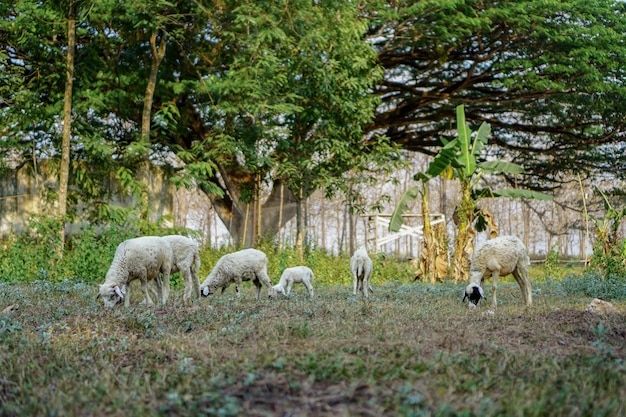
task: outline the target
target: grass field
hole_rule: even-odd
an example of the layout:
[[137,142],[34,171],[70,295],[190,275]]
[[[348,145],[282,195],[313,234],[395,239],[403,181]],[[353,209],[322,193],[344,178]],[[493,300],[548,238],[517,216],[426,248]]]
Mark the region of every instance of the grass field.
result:
[[461,301],[462,285],[379,284],[368,303],[352,295],[349,286],[317,285],[313,301],[305,297],[305,287],[296,285],[290,298],[254,300],[252,284],[246,282],[241,299],[235,297],[233,287],[221,296],[199,300],[186,308],[181,305],[182,289],[175,288],[167,306],[152,308],[136,305],[107,312],[96,298],[96,284],[35,282],[28,284],[0,284],[0,310],[17,303],[20,309],[0,315],[0,416],[336,416],[626,416],[626,323],[624,314],[601,316],[584,311],[591,296],[568,294],[559,283],[549,282],[534,286],[541,291],[530,310],[522,306],[519,288],[510,282],[500,285],[498,293],[500,304],[492,316],[484,305],[471,312]]

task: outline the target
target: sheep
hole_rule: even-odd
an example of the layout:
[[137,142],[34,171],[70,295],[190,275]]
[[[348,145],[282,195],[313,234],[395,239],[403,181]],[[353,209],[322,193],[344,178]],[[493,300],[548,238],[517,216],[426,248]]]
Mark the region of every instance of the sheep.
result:
[[270,297],[274,297],[274,291],[271,282],[267,273],[268,259],[266,255],[261,251],[256,249],[246,249],[227,254],[221,257],[217,262],[212,270],[200,286],[201,295],[205,297],[215,293],[220,287],[222,294],[229,285],[234,282],[238,298],[240,294],[239,288],[243,280],[244,281],[252,280],[256,288],[256,298],[259,299],[262,284],[266,285]]
[[587,312],[605,315],[610,314],[614,314],[619,313],[618,309],[611,303],[597,298],[594,298],[590,303],[585,310]]
[[[130,282],[136,279],[140,280],[147,304],[153,304],[149,294],[148,281],[155,279],[161,303],[165,304],[169,295],[169,277],[172,265],[173,252],[169,243],[159,237],[147,236],[127,240],[118,245],[112,262],[106,275],[105,282],[100,286],[97,298],[101,297],[106,307],[111,308],[124,299],[125,306],[129,307],[130,302],[127,293]],[[158,277],[162,273],[162,279]]]
[[357,291],[362,291],[364,296],[368,298],[370,292],[374,293],[370,283],[370,279],[373,269],[373,264],[366,251],[363,247],[354,252],[350,262],[350,269],[353,276],[353,295],[357,295]]
[[296,266],[284,270],[277,285],[272,286],[276,294],[280,293],[286,296],[290,294],[292,287],[294,283],[303,283],[307,289],[309,297],[313,297],[314,291],[311,283],[314,279],[314,273],[309,267],[303,266]]
[[183,301],[188,301],[191,297],[193,292],[196,299],[200,297],[200,290],[198,274],[200,266],[199,248],[197,243],[190,238],[178,235],[170,235],[161,237],[170,244],[173,254],[171,274],[181,271],[180,272],[184,280],[185,289],[184,290]]
[[491,275],[493,279],[492,290],[492,302],[494,309],[497,305],[496,292],[498,278],[512,273],[520,287],[526,306],[532,305],[532,291],[528,273],[530,263],[526,247],[520,239],[514,236],[502,236],[487,241],[475,251],[471,264],[469,282],[465,289],[463,301],[468,298],[468,307],[475,308],[481,298],[486,298],[480,284]]

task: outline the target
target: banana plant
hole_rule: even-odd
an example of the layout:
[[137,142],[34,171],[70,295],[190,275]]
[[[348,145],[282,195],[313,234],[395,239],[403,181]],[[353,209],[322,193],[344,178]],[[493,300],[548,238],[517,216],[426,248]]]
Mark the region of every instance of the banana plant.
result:
[[620,255],[619,242],[618,234],[622,221],[626,216],[626,208],[618,209],[614,207],[609,200],[607,194],[595,185],[594,191],[602,197],[605,213],[604,218],[595,218],[586,213],[582,214],[592,221],[595,226],[594,256],[591,262],[592,266],[599,266],[603,268],[611,256],[611,254],[616,254],[619,259]]
[[457,124],[457,137],[450,141],[442,139],[443,147],[431,162],[425,172],[416,173],[413,178],[420,183],[408,189],[402,196],[391,218],[389,230],[395,232],[399,230],[403,223],[402,215],[408,210],[408,205],[419,196],[423,199],[427,198],[426,185],[432,179],[441,176],[445,178],[458,180],[461,188],[461,200],[455,211],[455,221],[457,228],[453,261],[453,268],[455,281],[467,280],[470,259],[473,253],[473,238],[477,232],[482,231],[491,221],[488,215],[476,207],[478,201],[483,198],[492,197],[503,197],[526,198],[541,200],[551,200],[552,196],[528,190],[508,188],[499,189],[479,188],[480,181],[484,174],[520,174],[525,171],[520,165],[504,161],[480,161],[481,153],[487,145],[491,129],[489,123],[483,122],[474,135],[466,124],[464,106],[460,105],[456,108]]

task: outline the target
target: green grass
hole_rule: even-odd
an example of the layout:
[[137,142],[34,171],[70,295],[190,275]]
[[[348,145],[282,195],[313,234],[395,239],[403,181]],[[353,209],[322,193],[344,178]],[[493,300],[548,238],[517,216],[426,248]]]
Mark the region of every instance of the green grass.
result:
[[[0,310],[17,302],[20,309],[0,316],[0,416],[83,416],[96,415],[119,416],[142,415],[171,416],[479,416],[617,416],[626,414],[626,322],[623,314],[601,317],[584,311],[595,288],[601,288],[596,278],[585,279],[588,285],[576,285],[575,278],[535,283],[540,292],[530,310],[522,306],[519,288],[507,281],[498,288],[499,306],[494,315],[486,314],[486,305],[470,312],[461,301],[463,284],[406,284],[399,280],[384,281],[380,274],[369,303],[351,294],[350,282],[326,283],[322,277],[315,287],[315,299],[307,299],[304,287],[296,285],[291,298],[254,300],[252,284],[246,282],[240,300],[231,287],[224,295],[198,301],[189,306],[181,306],[182,289],[176,286],[167,307],[150,308],[137,305],[106,311],[95,298],[97,285],[67,282],[0,283]],[[624,309],[624,285],[615,281],[612,302]]]

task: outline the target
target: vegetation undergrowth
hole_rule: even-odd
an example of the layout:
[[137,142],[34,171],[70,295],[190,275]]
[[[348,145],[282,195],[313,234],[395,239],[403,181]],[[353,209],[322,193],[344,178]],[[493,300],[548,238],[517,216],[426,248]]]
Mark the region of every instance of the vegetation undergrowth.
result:
[[[489,306],[481,304],[471,312],[462,301],[458,284],[378,284],[369,301],[353,296],[349,284],[317,285],[315,299],[309,299],[302,287],[295,287],[291,297],[255,300],[253,285],[245,285],[240,299],[232,291],[183,306],[178,289],[168,305],[151,308],[134,303],[129,307],[105,311],[89,284],[66,281],[57,283],[38,281],[30,283],[0,283],[0,308],[17,303],[20,309],[0,314],[0,416],[27,415],[87,415],[226,416],[253,415],[384,416],[621,415],[626,408],[626,347],[623,342],[626,326],[623,314],[599,316],[584,311],[587,300],[561,293],[561,282],[544,282],[531,310],[524,307],[517,287],[505,282],[499,293],[500,304],[494,314],[487,314]],[[624,307],[623,297],[617,304]]]
[[[620,275],[605,276],[593,271],[572,275],[572,268],[559,269],[557,262],[547,268],[533,267],[534,305],[529,310],[523,306],[517,285],[510,277],[501,280],[498,289],[499,305],[493,314],[487,302],[471,312],[462,301],[462,284],[447,281],[436,284],[414,282],[410,265],[382,255],[374,256],[374,292],[368,300],[352,295],[348,255],[335,256],[320,250],[306,250],[303,262],[316,272],[315,297],[310,300],[302,286],[295,285],[291,297],[255,300],[253,285],[247,282],[239,298],[231,291],[182,306],[182,286],[176,274],[167,306],[147,307],[139,304],[141,293],[134,292],[131,307],[106,310],[95,298],[95,284],[103,280],[118,243],[134,234],[123,227],[88,229],[70,239],[64,258],[55,258],[43,224],[35,233],[10,238],[0,256],[0,416],[27,415],[155,415],[159,416],[316,415],[323,416],[584,415],[622,415],[626,408],[625,323],[623,314],[597,315],[584,310],[593,296],[610,300],[623,312],[626,304],[626,280]],[[275,283],[284,269],[301,263],[294,248],[277,248],[270,242],[258,245],[268,255],[270,276]],[[237,249],[226,247],[218,249],[202,248],[201,281],[221,255]],[[167,234],[170,230],[157,230],[154,234]],[[489,283],[484,286],[489,300]]]

